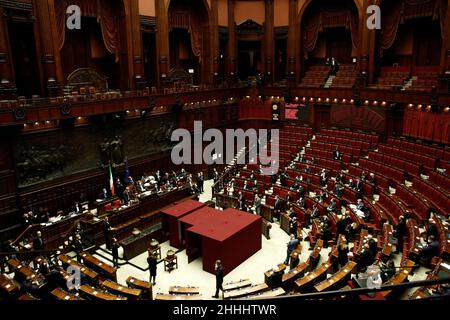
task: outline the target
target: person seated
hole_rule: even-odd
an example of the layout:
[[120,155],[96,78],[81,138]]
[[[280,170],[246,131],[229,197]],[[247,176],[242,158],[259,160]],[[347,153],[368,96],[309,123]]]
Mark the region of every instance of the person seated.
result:
[[143,193],[147,191],[146,190],[143,185],[141,180],[140,179],[137,183],[136,187],[136,191],[139,193]]
[[292,196],[290,192],[288,192],[286,196],[286,204],[289,205],[292,201]]
[[337,210],[337,203],[335,199],[333,198],[330,203],[328,207],[327,206],[327,211],[329,212],[333,212]]
[[303,197],[299,197],[297,201],[297,205],[300,207],[305,209],[306,208],[305,203],[305,201]]
[[348,187],[351,189],[355,189],[356,185],[355,181],[353,179],[349,179]]
[[258,186],[258,181],[256,180],[254,180],[253,185],[253,189],[251,189],[255,192],[258,192],[259,191]]
[[365,206],[362,200],[363,199],[357,199],[356,209],[361,211],[364,212],[365,208]]
[[366,175],[365,171],[362,171],[360,176],[360,180],[363,181],[367,180],[366,179]]
[[383,283],[385,282],[394,276],[396,272],[395,264],[393,260],[391,258],[387,263],[380,261],[381,278],[382,278]]
[[311,169],[308,164],[304,169],[304,172],[307,173],[311,173]]
[[335,187],[333,191],[333,192],[336,196],[340,198],[341,197],[343,196],[344,188],[344,186],[339,182],[340,183],[336,183]]
[[333,157],[332,155],[333,160],[341,160],[342,158],[342,156],[337,146],[336,148],[333,152]]
[[290,190],[297,191],[299,188],[300,184],[296,181],[294,183],[290,188]]
[[425,239],[426,237],[427,243],[430,237],[431,236],[433,236],[435,238],[439,237],[438,236],[438,231],[435,223],[433,219],[429,219],[428,222],[424,236]]
[[106,188],[103,188],[101,193],[100,194],[99,199],[104,200],[110,199],[109,198],[109,194]]
[[320,214],[319,210],[316,204],[314,204],[311,212],[311,219],[314,219],[319,218]]
[[247,181],[245,180],[243,185],[243,189],[246,190],[250,190],[250,186],[249,188]]
[[299,183],[303,181],[303,175],[297,175],[295,179],[295,181]]
[[359,256],[359,260],[357,257],[358,269],[359,271],[364,270],[369,266],[373,264],[374,260],[375,257],[373,255],[368,243],[364,244]]
[[298,197],[304,197],[306,193],[305,187],[303,185],[299,185],[297,192]]
[[440,254],[440,248],[438,240],[433,236],[429,236],[428,239],[428,243],[422,247],[419,258],[420,264],[424,266],[424,267],[431,268],[431,264],[433,257],[441,255]]

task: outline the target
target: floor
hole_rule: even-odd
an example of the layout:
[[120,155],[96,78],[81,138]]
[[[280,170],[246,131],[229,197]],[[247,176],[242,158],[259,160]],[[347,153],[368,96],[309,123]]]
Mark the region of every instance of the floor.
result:
[[[264,282],[264,272],[271,269],[279,263],[283,262],[286,257],[286,245],[289,240],[289,236],[280,228],[278,223],[275,222],[270,232],[271,239],[267,240],[263,235],[262,240],[262,249],[249,258],[238,267],[225,276],[224,284],[244,279],[248,279],[254,284],[259,284]],[[177,253],[178,261],[178,268],[171,272],[164,271],[164,267],[163,262],[158,263],[156,284],[153,289],[154,296],[158,293],[163,293],[167,294],[170,286],[190,286],[199,287],[203,299],[211,299],[215,292],[215,276],[202,270],[202,262],[201,257],[190,263],[184,250]],[[121,265],[118,271],[117,277],[120,284],[126,285],[126,280],[130,275],[149,282],[149,274],[147,270],[147,252],[145,252],[129,261],[131,263]],[[212,181],[205,181],[205,193],[200,196],[200,201],[205,202],[211,199],[211,187],[213,183]],[[413,275],[409,277],[409,281],[426,279],[426,268],[419,268]],[[306,261],[311,253],[309,249],[309,242],[303,241],[300,261]],[[111,257],[102,247],[95,256],[107,262]],[[327,261],[330,248],[321,250],[321,259],[319,263]],[[170,247],[168,241],[161,244],[163,257],[169,249],[177,250]],[[401,255],[393,255],[395,265],[399,266],[401,259]],[[415,290],[413,289],[404,293],[400,298],[407,299],[408,294]],[[309,230],[304,229],[304,239]]]

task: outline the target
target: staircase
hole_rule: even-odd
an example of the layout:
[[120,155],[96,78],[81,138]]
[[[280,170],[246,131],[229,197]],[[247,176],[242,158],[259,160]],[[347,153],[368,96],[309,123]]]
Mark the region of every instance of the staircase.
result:
[[411,87],[413,83],[413,81],[416,81],[418,79],[417,76],[414,76],[412,77],[406,81],[405,81],[403,86],[401,90],[403,91]]
[[330,88],[332,86],[333,82],[336,77],[337,76],[331,75],[327,78],[327,79],[325,83],[324,88]]

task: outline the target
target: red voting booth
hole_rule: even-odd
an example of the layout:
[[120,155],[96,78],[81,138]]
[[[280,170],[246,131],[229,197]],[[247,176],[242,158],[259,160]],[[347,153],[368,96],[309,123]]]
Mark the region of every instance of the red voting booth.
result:
[[164,227],[164,231],[169,232],[169,236],[170,244],[173,248],[181,249],[183,244],[183,234],[181,231],[181,227],[179,219],[205,206],[205,204],[192,200],[188,200],[178,204],[165,209],[160,212],[163,214]]
[[227,274],[261,249],[261,217],[234,209],[228,209],[224,211],[220,211],[209,207],[203,207],[184,216],[180,219],[185,233],[186,247],[189,262],[190,262],[201,256],[203,261],[203,270],[214,274],[215,260],[220,259],[224,267],[224,273]]

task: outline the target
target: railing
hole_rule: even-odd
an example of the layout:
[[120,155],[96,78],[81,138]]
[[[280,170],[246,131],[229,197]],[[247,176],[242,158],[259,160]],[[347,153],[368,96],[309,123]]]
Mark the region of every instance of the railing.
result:
[[[212,187],[212,199],[215,198],[215,194],[219,193],[223,189],[227,183],[229,183],[234,176],[245,166],[245,160],[252,150],[253,151],[256,149],[258,155],[258,149],[259,142],[254,142],[249,148],[245,147],[246,151],[245,153],[237,158],[231,166],[226,167],[225,172],[217,180]],[[267,139],[269,135],[266,134],[265,138],[267,143],[268,143]],[[244,161],[241,160],[244,159]]]

